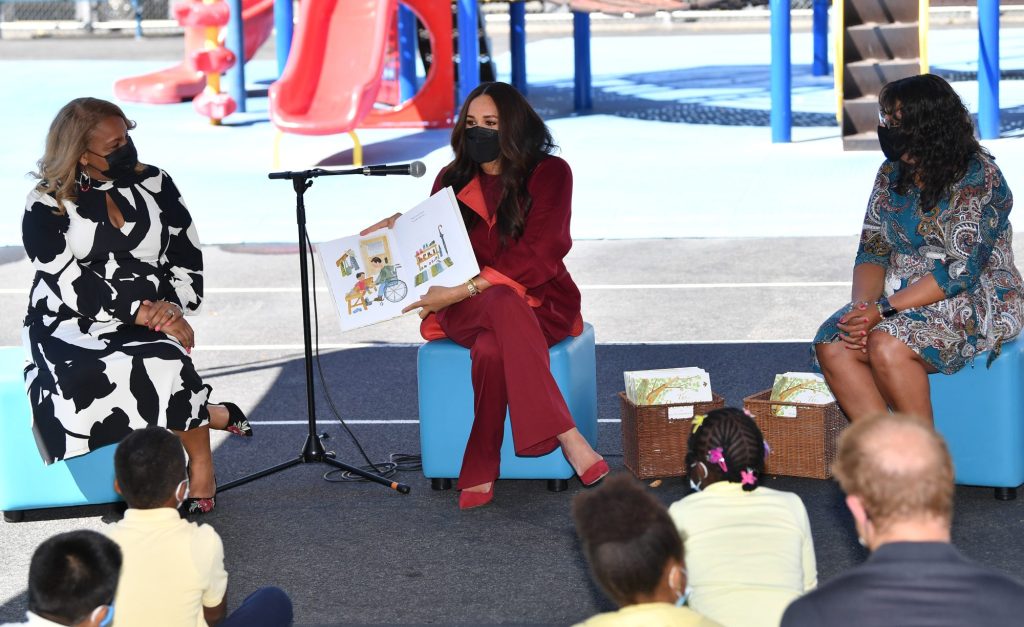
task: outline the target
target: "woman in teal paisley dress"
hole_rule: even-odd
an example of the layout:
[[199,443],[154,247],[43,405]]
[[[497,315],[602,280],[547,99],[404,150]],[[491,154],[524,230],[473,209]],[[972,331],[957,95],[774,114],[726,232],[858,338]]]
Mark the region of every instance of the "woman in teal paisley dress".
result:
[[928,373],[956,373],[982,352],[989,351],[987,363],[998,356],[1001,345],[1019,335],[1024,317],[1021,276],[1014,263],[1009,215],[1013,197],[993,157],[978,144],[967,109],[947,82],[932,74],[897,80],[885,86],[879,96],[879,140],[886,155],[871,192],[855,264],[851,301],[826,320],[816,333],[814,351],[827,382],[847,416],[852,420],[891,410],[932,418]]

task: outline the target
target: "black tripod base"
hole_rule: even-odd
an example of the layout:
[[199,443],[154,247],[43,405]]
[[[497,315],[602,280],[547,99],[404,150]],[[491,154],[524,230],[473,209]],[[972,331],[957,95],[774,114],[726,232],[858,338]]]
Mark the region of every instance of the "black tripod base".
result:
[[408,494],[410,490],[409,486],[366,471],[334,459],[334,454],[325,450],[320,436],[307,436],[302,452],[298,457],[235,480],[218,487],[217,494],[301,464],[310,463],[323,463],[359,476],[363,478],[388,487],[402,494]]

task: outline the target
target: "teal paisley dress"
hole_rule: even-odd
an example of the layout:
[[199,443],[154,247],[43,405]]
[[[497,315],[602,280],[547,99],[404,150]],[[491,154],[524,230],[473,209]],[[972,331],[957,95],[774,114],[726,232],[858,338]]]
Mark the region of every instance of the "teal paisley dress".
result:
[[[1012,205],[1012,195],[1003,176],[992,157],[979,152],[972,157],[966,173],[932,211],[923,211],[919,204],[920,190],[912,185],[904,196],[896,190],[902,163],[886,160],[879,169],[869,201],[855,264],[870,263],[886,268],[884,293],[889,297],[931,273],[946,297],[934,304],[903,311],[873,328],[898,338],[943,374],[955,373],[984,351],[990,351],[989,362],[998,355],[1001,344],[1019,335],[1024,317],[1021,276],[1015,265],[1012,249],[1012,229],[1008,219]],[[840,341],[837,322],[851,307],[847,304],[822,324],[815,337],[814,344]]]

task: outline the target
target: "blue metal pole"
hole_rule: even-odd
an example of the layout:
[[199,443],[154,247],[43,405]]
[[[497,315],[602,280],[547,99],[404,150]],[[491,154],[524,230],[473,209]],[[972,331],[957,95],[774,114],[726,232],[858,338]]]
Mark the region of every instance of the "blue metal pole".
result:
[[229,93],[236,103],[238,112],[246,112],[246,93],[244,68],[245,64],[244,35],[244,28],[242,16],[242,0],[228,0],[230,15],[225,43],[230,50],[235,54],[236,59],[234,67],[228,71],[228,89]]
[[771,90],[771,107],[770,118],[773,143],[787,143],[791,141],[792,114],[791,97],[791,70],[790,17],[791,13],[790,0],[770,0],[771,66],[770,76]]
[[574,42],[574,68],[575,72],[574,87],[574,105],[576,112],[591,110],[593,101],[591,65],[590,44],[590,14],[585,12],[573,12]]
[[399,68],[399,85],[400,97],[402,101],[408,100],[414,96],[417,90],[416,60],[418,39],[415,13],[404,5],[400,4],[398,12]]
[[993,139],[998,137],[1000,132],[999,90],[1000,74],[999,41],[999,0],[978,0],[979,42],[979,67],[978,71],[979,89],[979,104],[978,123],[979,131],[981,139]]
[[478,28],[479,20],[477,0],[458,0],[457,7],[459,68],[458,83],[459,103],[464,103],[470,92],[478,86],[480,81],[479,58],[479,37]]
[[829,73],[828,58],[828,24],[829,0],[814,0],[813,9],[813,54],[812,75],[817,76],[824,76]]
[[294,13],[293,0],[274,0],[274,20],[276,57],[279,77],[284,72],[288,59],[293,36],[294,20]]
[[509,6],[510,34],[511,78],[512,85],[525,96],[528,91],[526,75],[526,58],[525,1],[512,1]]
[[140,40],[143,38],[142,21],[142,10],[140,0],[131,0],[131,5],[133,9],[135,24],[135,39]]

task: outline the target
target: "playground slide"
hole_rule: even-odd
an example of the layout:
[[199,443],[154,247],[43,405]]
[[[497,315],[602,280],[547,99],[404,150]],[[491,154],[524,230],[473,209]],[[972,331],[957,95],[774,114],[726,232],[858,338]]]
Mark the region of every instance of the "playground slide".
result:
[[[185,35],[185,61],[171,67],[148,74],[121,79],[115,82],[114,91],[117,98],[124,101],[154,104],[174,104],[193,98],[201,92],[206,84],[206,76],[192,66],[191,53],[204,47],[204,35],[201,28],[187,28]],[[243,0],[243,15],[246,61],[250,60],[270,35],[273,28],[273,0]]]
[[390,24],[397,11],[396,0],[305,0],[301,3],[300,15],[287,65],[280,79],[271,85],[269,92],[271,121],[281,130],[297,134],[320,135],[345,133],[353,130],[372,109],[380,87]]

